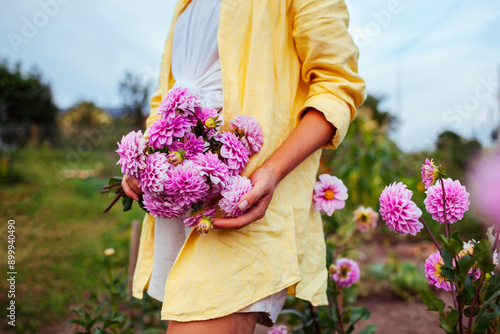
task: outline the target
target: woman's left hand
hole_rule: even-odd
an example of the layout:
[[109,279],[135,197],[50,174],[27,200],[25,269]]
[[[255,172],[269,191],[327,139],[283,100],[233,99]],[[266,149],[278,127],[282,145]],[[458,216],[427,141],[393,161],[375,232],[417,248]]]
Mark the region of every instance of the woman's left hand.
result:
[[262,167],[256,170],[249,178],[252,182],[253,188],[241,198],[238,205],[241,210],[245,211],[244,214],[236,218],[213,218],[213,226],[218,229],[239,229],[259,219],[263,218],[270,203],[275,189],[277,185],[277,179],[271,168],[262,166]]

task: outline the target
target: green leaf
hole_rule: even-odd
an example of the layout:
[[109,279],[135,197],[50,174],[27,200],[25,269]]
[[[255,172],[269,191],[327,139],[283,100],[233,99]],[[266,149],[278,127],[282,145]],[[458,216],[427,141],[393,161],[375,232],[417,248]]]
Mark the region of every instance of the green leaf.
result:
[[307,322],[307,320],[304,315],[300,312],[294,309],[285,309],[280,312],[280,315],[286,314],[288,315],[292,315],[298,318],[303,323]]
[[494,270],[495,266],[494,266],[492,257],[493,253],[491,244],[489,243],[487,239],[482,239],[474,248],[473,257],[477,263],[480,270],[484,273],[488,273]]
[[376,332],[377,326],[372,324],[373,325],[367,325],[364,329],[357,333],[360,334],[372,334]]
[[484,298],[485,300],[490,299],[493,294],[500,290],[500,275],[494,275],[496,276],[492,276],[490,280],[488,282],[488,286]]
[[453,255],[447,250],[446,249],[442,249],[441,254],[442,257],[445,265],[449,267],[453,267]]
[[472,283],[472,279],[471,278],[467,276],[465,280],[464,287],[462,294],[464,302],[466,305],[470,305],[472,303],[475,292],[475,289]]
[[138,204],[140,208],[144,210],[144,211],[149,213],[147,209],[144,207],[143,200],[143,196],[141,196],[143,195],[139,196],[139,199]]
[[457,271],[458,273],[457,278],[460,280],[465,280],[466,277],[468,277],[468,273],[472,266],[474,265],[475,261],[472,257],[468,255],[464,255],[459,259],[457,267]]
[[457,255],[462,249],[463,247],[463,243],[460,238],[459,235],[459,231],[454,231],[449,238],[447,238],[443,235],[438,236],[443,242],[443,248],[450,252],[452,256],[453,257]]
[[445,303],[440,299],[436,297],[436,295],[432,292],[427,290],[423,290],[421,295],[421,299],[423,303],[427,306],[428,310],[432,311],[436,311],[440,313],[443,313],[445,307]]
[[124,196],[122,197],[123,211],[128,211],[132,208],[133,200],[133,199],[127,196]]
[[113,183],[121,182],[123,178],[119,176],[114,176],[108,180],[108,185],[115,184]]
[[500,314],[495,313],[497,312],[491,312],[493,313],[488,313],[477,317],[472,327],[473,334],[474,333],[481,334],[486,333],[486,331],[491,325],[491,320],[499,316],[500,316]]

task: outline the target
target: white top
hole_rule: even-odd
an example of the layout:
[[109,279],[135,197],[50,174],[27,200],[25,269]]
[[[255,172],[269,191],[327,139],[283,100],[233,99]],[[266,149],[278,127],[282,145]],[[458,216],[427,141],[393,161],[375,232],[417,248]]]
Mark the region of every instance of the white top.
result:
[[[188,88],[201,98],[203,105],[221,111],[223,104],[221,67],[219,59],[217,35],[221,0],[193,0],[179,16],[175,24],[171,59],[172,65],[172,73],[175,80],[174,87],[181,87]],[[171,219],[155,218],[154,241],[154,256],[152,273],[147,292],[152,297],[163,302],[166,280],[181,248],[190,232],[191,228],[185,227],[180,219]]]
[[174,30],[172,54],[172,73],[175,80],[174,87],[181,87],[188,88],[201,98],[204,106],[221,110],[223,105],[221,68],[219,58],[217,38],[219,15],[222,0],[193,0],[184,10],[177,19]]

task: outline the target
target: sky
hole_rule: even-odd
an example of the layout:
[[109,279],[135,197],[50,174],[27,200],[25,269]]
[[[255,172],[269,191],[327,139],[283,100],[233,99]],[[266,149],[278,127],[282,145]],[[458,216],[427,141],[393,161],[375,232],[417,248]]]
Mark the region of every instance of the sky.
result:
[[[484,145],[491,145],[490,133],[500,122],[499,82],[500,65],[500,4],[497,0],[346,0],[350,15],[350,31],[360,50],[359,72],[366,81],[368,93],[383,98],[382,108],[398,116],[399,126],[390,136],[406,151],[431,150],[438,134],[445,130],[452,130],[467,138],[478,138]],[[155,87],[158,79],[160,61],[176,0],[108,1],[46,0],[2,0],[0,14],[0,57],[11,63],[19,61],[26,70],[35,66],[41,71],[45,80],[51,84],[56,104],[61,108],[68,108],[83,99],[91,100],[103,108],[118,107],[120,103],[118,84],[127,69]]]

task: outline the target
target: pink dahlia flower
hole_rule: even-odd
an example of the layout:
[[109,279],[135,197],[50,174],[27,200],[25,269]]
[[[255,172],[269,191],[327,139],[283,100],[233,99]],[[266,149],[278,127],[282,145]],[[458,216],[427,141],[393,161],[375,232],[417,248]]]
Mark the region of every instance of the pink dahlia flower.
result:
[[202,108],[198,97],[192,94],[190,90],[186,88],[178,87],[168,91],[167,96],[163,100],[157,112],[166,120],[171,120],[175,116],[176,112],[186,112],[189,116],[189,112],[195,113],[196,109]]
[[314,184],[313,201],[315,209],[327,214],[329,217],[333,214],[335,210],[344,208],[346,199],[348,198],[347,189],[340,178],[326,174],[319,175],[319,181]]
[[123,174],[139,179],[140,177],[140,173],[146,166],[146,157],[144,153],[148,143],[148,139],[144,138],[142,133],[139,129],[138,133],[133,131],[122,137],[121,143],[117,143],[118,147],[116,151],[120,157],[117,164],[121,165],[121,170]]
[[146,192],[143,196],[143,204],[146,209],[149,213],[155,217],[160,218],[169,218],[180,217],[186,213],[187,209],[179,205],[175,201],[168,197],[156,197]]
[[227,132],[223,132],[218,138],[222,145],[220,150],[220,154],[225,160],[230,170],[230,175],[237,175],[243,171],[249,161],[249,152],[233,133]]
[[348,288],[354,284],[359,280],[360,274],[360,270],[358,264],[354,261],[349,259],[343,258],[338,258],[335,264],[335,271],[332,275],[332,279],[337,283],[339,287]]
[[166,194],[174,198],[177,203],[181,206],[189,206],[204,199],[207,195],[209,188],[205,181],[204,177],[200,175],[198,168],[190,161],[184,161],[183,163],[169,169],[168,173],[168,177],[165,183],[165,190]]
[[418,207],[411,199],[413,194],[403,183],[399,182],[385,187],[379,199],[380,205],[380,213],[382,218],[390,229],[397,233],[404,235],[410,234],[415,235],[423,228],[423,224],[419,220],[422,215],[422,211]]
[[205,149],[206,144],[202,137],[197,137],[192,133],[187,133],[184,138],[182,146],[179,148],[184,151],[185,151],[184,156],[186,159],[190,159],[199,154],[202,153]]
[[220,184],[225,185],[229,177],[229,170],[226,164],[225,164],[219,159],[218,155],[210,152],[205,153],[207,154],[198,154],[192,159],[199,169],[200,175],[204,176],[211,181],[214,185]]
[[255,118],[243,115],[240,115],[233,118],[230,123],[230,130],[237,135],[240,139],[242,143],[248,151],[250,156],[259,152],[261,147],[263,143],[263,133],[260,125]]
[[[469,194],[466,190],[465,186],[462,186],[458,180],[454,181],[449,178],[444,180],[444,186],[446,198],[446,214],[448,223],[452,224],[462,219],[469,206]],[[441,181],[440,181],[426,191],[427,196],[424,202],[427,211],[431,214],[433,219],[441,223],[445,223],[443,201],[443,194]]]
[[275,327],[270,331],[268,331],[268,334],[288,334],[288,332],[287,327],[283,325],[278,325],[280,326]]
[[474,164],[469,175],[470,183],[472,184],[471,197],[473,200],[475,206],[484,218],[488,221],[497,225],[497,228],[500,228],[500,190],[500,148],[490,153],[482,155]]
[[139,182],[139,186],[144,192],[148,192],[155,196],[163,192],[164,188],[164,183],[167,178],[167,171],[170,165],[165,154],[158,152],[148,155],[146,162],[146,166],[141,174]]
[[174,138],[181,138],[191,131],[191,124],[188,119],[180,115],[175,115],[168,120],[161,118],[157,120],[150,126],[149,130],[149,134],[150,146],[156,149],[163,149],[164,147],[172,145]]
[[421,169],[422,181],[424,184],[426,189],[435,184],[436,181],[439,174],[439,172],[438,168],[434,163],[433,159],[430,160],[426,158],[425,163],[423,164]]
[[439,250],[428,257],[425,262],[425,275],[428,279],[430,285],[434,285],[436,288],[443,289],[447,291],[451,291],[451,282],[446,278],[442,275],[441,269],[444,264],[444,262],[439,252]]
[[252,183],[248,178],[237,175],[229,178],[227,186],[221,192],[222,198],[219,202],[219,206],[224,214],[228,217],[233,218],[238,217],[244,213],[239,209],[238,204],[242,196],[252,189]]
[[353,220],[357,227],[361,232],[365,232],[370,230],[376,227],[379,214],[374,211],[371,207],[367,208],[361,206],[354,211],[354,216]]

